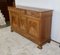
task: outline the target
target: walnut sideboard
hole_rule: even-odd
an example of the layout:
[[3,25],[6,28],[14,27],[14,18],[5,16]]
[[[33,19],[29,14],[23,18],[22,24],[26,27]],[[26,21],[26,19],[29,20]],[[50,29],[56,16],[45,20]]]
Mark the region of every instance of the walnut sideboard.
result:
[[40,48],[40,50],[45,43],[49,43],[51,40],[51,27],[52,15],[53,11],[48,9],[42,9],[30,7],[18,6],[17,8],[15,7],[8,7],[10,19],[11,27],[11,31],[14,31],[20,34],[29,39],[37,44],[38,44],[38,48]]

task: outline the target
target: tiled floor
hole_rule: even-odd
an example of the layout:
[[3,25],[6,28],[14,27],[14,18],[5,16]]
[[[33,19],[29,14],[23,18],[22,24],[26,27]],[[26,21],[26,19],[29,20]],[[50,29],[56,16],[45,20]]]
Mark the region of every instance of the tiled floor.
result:
[[59,44],[56,43],[52,41],[51,42],[50,44],[48,43],[43,46],[43,49],[38,49],[36,44],[27,39],[20,35],[14,32],[10,32],[10,27],[8,27],[0,29],[0,55],[60,55],[60,51]]
[[10,22],[8,21],[6,21],[6,24],[2,25],[0,25],[0,29],[3,28],[10,26]]

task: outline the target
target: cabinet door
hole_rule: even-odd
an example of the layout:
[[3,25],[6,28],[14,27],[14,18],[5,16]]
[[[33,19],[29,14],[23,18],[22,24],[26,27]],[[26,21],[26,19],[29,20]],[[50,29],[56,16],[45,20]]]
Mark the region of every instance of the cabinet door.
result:
[[38,38],[39,40],[39,20],[32,17],[28,17],[27,21],[28,25],[27,24],[28,28],[28,34],[32,36],[32,38],[37,39]]
[[27,12],[23,9],[18,10],[20,11],[19,15],[20,13],[19,18],[20,28],[20,32],[26,33],[26,21],[25,12]]
[[18,31],[19,29],[19,25],[18,20],[19,16],[17,12],[11,11],[11,21],[12,25],[11,23],[12,27],[13,29],[14,27],[14,30]]
[[20,23],[20,31],[25,33],[27,31],[26,28],[26,17],[24,15],[19,17],[21,18],[19,19]]

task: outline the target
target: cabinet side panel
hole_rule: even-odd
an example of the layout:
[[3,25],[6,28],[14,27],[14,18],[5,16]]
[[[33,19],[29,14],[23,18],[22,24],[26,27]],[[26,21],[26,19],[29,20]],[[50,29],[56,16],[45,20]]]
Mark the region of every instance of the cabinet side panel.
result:
[[43,11],[42,16],[42,40],[43,42],[51,40],[51,27],[52,15],[52,11],[49,11],[44,13]]

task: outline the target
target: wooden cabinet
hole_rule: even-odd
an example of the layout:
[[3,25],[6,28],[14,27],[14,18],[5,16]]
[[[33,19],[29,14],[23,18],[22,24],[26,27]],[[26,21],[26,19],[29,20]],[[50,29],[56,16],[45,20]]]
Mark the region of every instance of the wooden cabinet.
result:
[[[51,28],[52,14],[52,10],[45,9],[41,9],[28,7],[23,7],[17,8],[13,7],[9,7],[8,10],[9,10],[10,20],[11,26],[11,30],[15,31],[27,38],[33,41],[34,42],[40,46],[37,47],[42,48],[42,45],[46,43],[51,41],[51,35],[50,37],[51,33]],[[29,10],[29,8],[30,8],[30,9]]]

